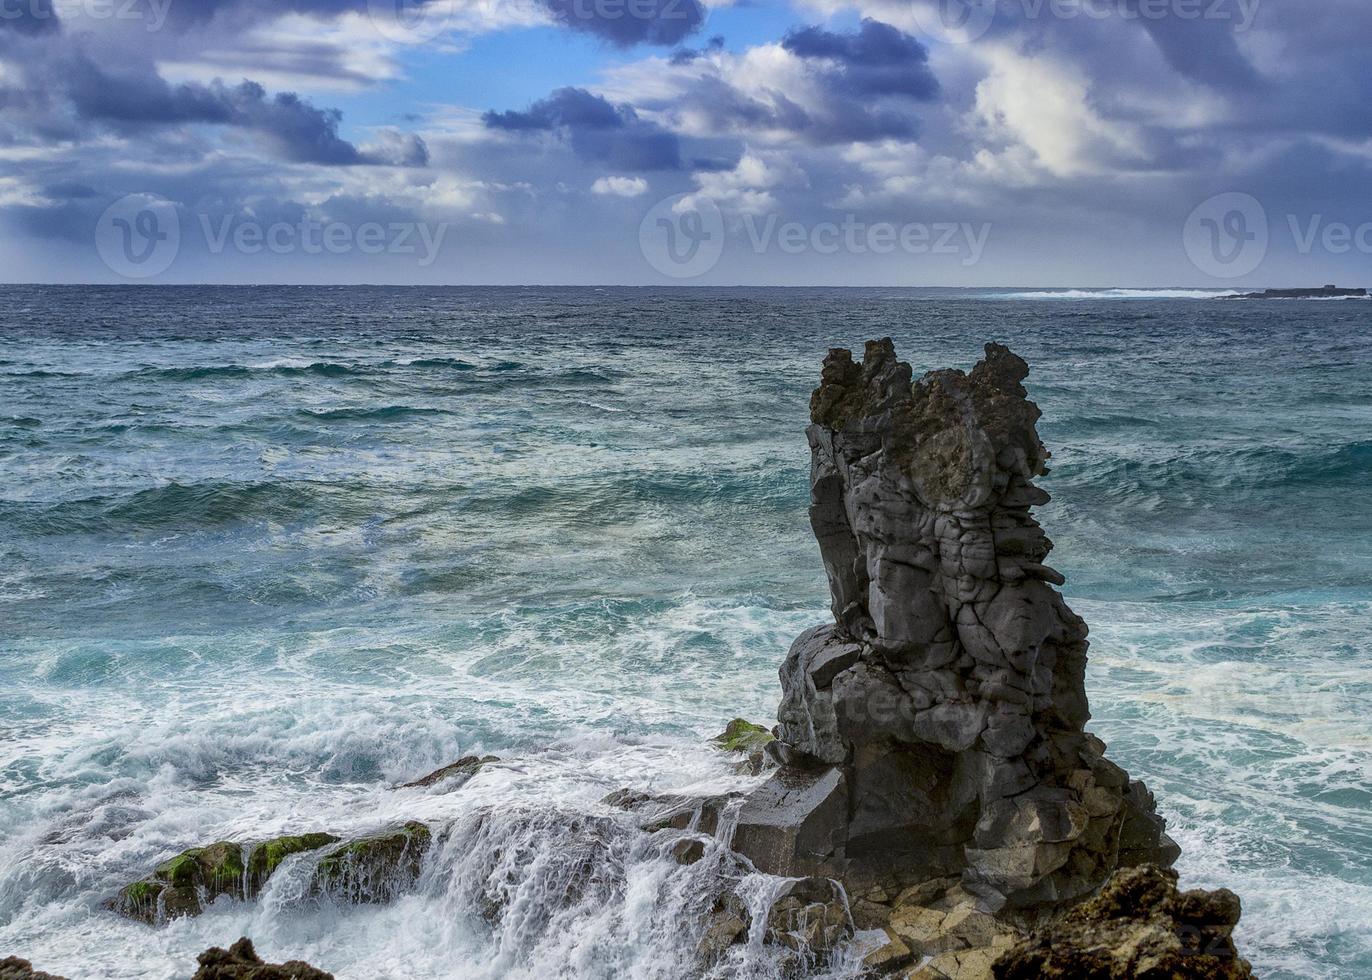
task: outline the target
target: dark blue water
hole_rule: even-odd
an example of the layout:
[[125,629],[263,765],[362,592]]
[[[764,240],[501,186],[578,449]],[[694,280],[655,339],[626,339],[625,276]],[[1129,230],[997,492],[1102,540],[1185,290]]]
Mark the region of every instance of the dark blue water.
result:
[[[888,334],[916,370],[971,365],[987,340],[1001,340],[1030,361],[1043,438],[1054,454],[1044,521],[1071,604],[1092,626],[1092,723],[1119,762],[1149,781],[1184,848],[1184,885],[1230,885],[1246,902],[1240,943],[1263,977],[1363,977],[1372,965],[1372,302],[1233,302],[1192,294],[984,291],[3,287],[0,300],[0,947],[72,976],[181,976],[203,946],[251,933],[265,952],[313,958],[342,976],[650,975],[671,965],[673,927],[641,908],[571,917],[554,932],[506,940],[466,925],[452,886],[464,856],[439,857],[418,893],[389,909],[305,911],[281,896],[152,931],[99,911],[99,900],[167,854],[200,842],[320,825],[344,833],[403,815],[447,820],[476,805],[585,808],[619,785],[698,786],[732,778],[701,740],[737,713],[769,719],[778,695],[775,669],[793,635],[828,616],[823,574],[807,523],[806,407],[825,349]],[[447,798],[396,794],[387,787],[473,750],[522,760]],[[648,861],[634,880],[646,895],[674,873]]]

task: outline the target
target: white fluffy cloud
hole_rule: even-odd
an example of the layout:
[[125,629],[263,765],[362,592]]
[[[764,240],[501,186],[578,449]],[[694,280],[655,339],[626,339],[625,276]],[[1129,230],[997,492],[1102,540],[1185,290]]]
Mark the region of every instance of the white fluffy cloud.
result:
[[648,183],[645,179],[637,177],[608,176],[597,179],[593,184],[591,189],[593,193],[600,195],[609,195],[630,198],[636,197],[646,193],[649,187]]

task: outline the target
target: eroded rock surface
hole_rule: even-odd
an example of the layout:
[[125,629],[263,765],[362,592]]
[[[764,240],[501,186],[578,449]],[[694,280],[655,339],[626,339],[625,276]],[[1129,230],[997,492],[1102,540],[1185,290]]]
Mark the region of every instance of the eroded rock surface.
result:
[[1157,977],[1172,980],[1252,980],[1251,966],[1238,954],[1231,937],[1241,913],[1240,899],[1229,890],[1178,892],[1175,872],[1148,866],[1122,870],[1096,895],[999,957],[992,968],[996,980],[1047,980],[1089,977],[1110,980]]
[[334,980],[333,976],[302,961],[289,961],[279,965],[266,963],[257,954],[250,939],[244,937],[235,942],[229,949],[211,948],[198,956],[199,968],[191,980]]
[[972,371],[939,370],[915,381],[888,339],[869,343],[860,364],[845,350],[830,351],[811,404],[811,518],[830,585],[833,622],[801,634],[781,667],[783,697],[771,752],[782,769],[743,805],[734,845],[761,869],[782,875],[834,877],[856,893],[897,871],[909,883],[953,877],[981,907],[993,911],[1067,903],[1092,893],[1118,866],[1145,863],[1169,866],[1177,855],[1146,788],[1104,757],[1104,744],[1083,730],[1089,716],[1084,685],[1088,630],[1055,589],[1064,578],[1045,563],[1052,545],[1030,511],[1049,497],[1034,484],[1049,456],[1035,429],[1040,413],[1022,385],[1029,367],[1005,347],[992,344]]

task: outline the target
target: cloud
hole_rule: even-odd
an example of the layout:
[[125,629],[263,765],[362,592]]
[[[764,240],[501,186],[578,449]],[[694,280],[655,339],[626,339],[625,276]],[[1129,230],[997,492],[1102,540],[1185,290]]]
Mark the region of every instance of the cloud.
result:
[[836,67],[827,80],[833,88],[855,95],[880,96],[904,96],[925,101],[934,99],[939,93],[939,84],[928,65],[928,50],[913,37],[887,24],[864,18],[858,32],[851,34],[834,33],[818,27],[810,27],[790,32],[782,41],[784,49],[801,58],[832,62]]
[[1031,149],[1041,164],[1054,175],[1067,176],[1094,173],[1143,161],[1142,139],[1133,127],[1103,118],[1092,106],[1089,96],[1089,80],[1075,68],[1042,54],[1030,57],[1008,47],[991,46],[982,50],[990,71],[975,89],[975,114],[989,136]]
[[594,35],[618,47],[630,47],[640,44],[668,46],[677,44],[698,30],[705,20],[705,10],[700,0],[539,0],[554,20],[569,29]]
[[606,164],[619,169],[643,171],[681,169],[683,165],[679,140],[676,135],[640,118],[632,106],[612,104],[604,98],[579,88],[568,87],[557,90],[545,98],[537,101],[524,111],[487,112],[482,117],[486,128],[514,133],[553,132],[565,134],[574,152],[581,158]]
[[939,95],[939,86],[927,64],[927,52],[915,39],[883,24],[868,21],[856,33],[839,34],[813,28],[791,33],[779,43],[758,45],[738,54],[720,50],[697,52],[692,58],[651,59],[613,73],[613,82],[645,112],[672,130],[699,136],[730,134],[757,144],[803,143],[814,147],[893,139],[914,140],[921,134],[920,106]]
[[600,195],[610,195],[628,198],[640,196],[648,191],[649,185],[646,180],[636,177],[609,176],[597,179],[593,184],[591,189],[593,193]]

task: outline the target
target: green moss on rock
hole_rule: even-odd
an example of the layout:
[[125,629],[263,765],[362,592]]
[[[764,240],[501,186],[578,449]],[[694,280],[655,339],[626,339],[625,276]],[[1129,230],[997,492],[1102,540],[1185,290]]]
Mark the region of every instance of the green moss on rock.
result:
[[157,866],[154,872],[155,877],[173,886],[177,887],[193,885],[199,873],[199,866],[196,859],[201,849],[196,848],[186,851]]
[[736,718],[728,723],[724,732],[714,738],[713,742],[726,751],[747,754],[759,751],[769,743],[775,740],[770,731],[762,726],[753,724],[741,718]]
[[418,879],[423,857],[433,837],[430,829],[424,823],[410,822],[397,830],[351,841],[336,848],[322,858],[316,869],[313,883],[316,893],[326,893],[347,901],[366,904],[388,902]]
[[257,845],[251,851],[248,862],[248,881],[250,893],[256,894],[285,859],[294,854],[317,850],[339,841],[339,837],[325,833],[310,833],[276,838]]
[[123,915],[150,924],[156,923],[158,909],[158,900],[166,887],[164,883],[149,879],[145,879],[133,883],[123,888],[113,900],[108,903],[109,907]]

